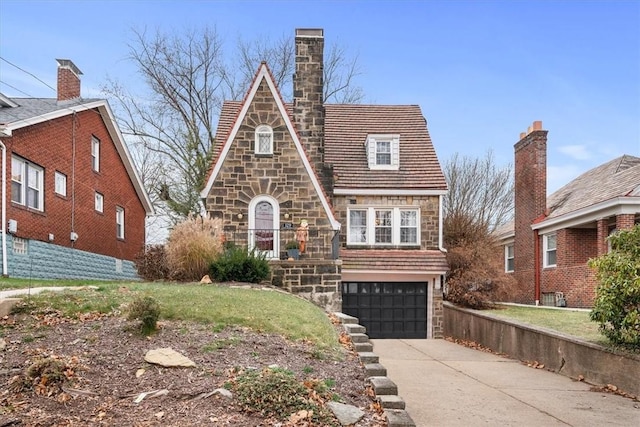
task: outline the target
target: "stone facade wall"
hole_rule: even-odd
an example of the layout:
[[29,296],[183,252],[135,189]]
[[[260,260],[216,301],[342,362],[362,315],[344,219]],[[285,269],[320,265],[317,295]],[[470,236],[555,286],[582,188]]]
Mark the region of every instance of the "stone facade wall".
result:
[[[26,246],[26,253],[16,253],[13,249],[13,236],[7,234],[7,260],[9,277],[20,278],[61,279],[125,280],[139,280],[134,262],[69,248],[36,240],[25,240]],[[0,244],[0,257],[2,253],[2,248]]]
[[346,246],[347,208],[368,207],[376,206],[409,207],[415,207],[420,208],[420,232],[421,238],[420,245],[420,249],[427,249],[434,250],[438,249],[439,237],[438,229],[439,221],[439,196],[378,196],[368,195],[366,196],[334,196],[334,206],[336,218],[342,225],[344,230],[341,234],[341,245]]
[[[306,169],[266,82],[262,81],[225,159],[221,169],[206,200],[206,207],[211,216],[222,218],[227,233],[248,229],[249,223],[249,204],[253,198],[262,195],[268,195],[276,199],[280,207],[280,224],[287,222],[298,224],[301,219],[307,219],[310,229],[331,230],[330,221],[319,200],[320,196],[316,192]],[[273,155],[258,155],[254,153],[255,129],[262,124],[270,126],[273,130],[274,146]],[[242,219],[237,215],[242,213]]]
[[441,289],[434,289],[433,294],[433,314],[431,319],[426,319],[431,323],[433,338],[444,338],[444,322],[443,293]]
[[321,307],[328,312],[340,312],[342,308],[341,283],[341,273],[342,265],[341,261],[322,261],[316,260],[307,262],[302,261],[271,261],[271,282],[273,286],[302,297]]
[[[96,109],[77,113],[75,119],[70,115],[13,131],[13,136],[1,139],[7,147],[8,183],[6,189],[10,190],[11,158],[14,154],[44,169],[44,211],[37,211],[11,202],[11,191],[6,192],[7,204],[7,220],[14,219],[18,224],[16,237],[49,242],[49,234],[53,235],[52,244],[127,260],[134,260],[136,255],[143,249],[145,241],[145,219],[146,213],[101,116]],[[93,135],[100,140],[100,171],[92,170],[91,143]],[[116,206],[125,208],[125,238],[120,240],[116,234]],[[66,197],[54,192],[55,171],[66,174]],[[103,212],[95,211],[95,191],[104,195]],[[73,230],[79,235],[78,241],[72,243],[69,236]]]

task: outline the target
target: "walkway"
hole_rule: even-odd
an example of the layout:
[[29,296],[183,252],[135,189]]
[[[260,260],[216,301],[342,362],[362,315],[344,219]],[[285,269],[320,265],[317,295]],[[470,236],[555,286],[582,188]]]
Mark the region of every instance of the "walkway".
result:
[[407,410],[417,427],[448,426],[576,426],[640,426],[640,402],[608,393],[590,391],[590,385],[541,369],[533,369],[517,361],[472,349],[443,340],[372,340],[374,353],[378,355],[381,363],[387,370],[387,375],[398,387],[398,395],[405,400]]

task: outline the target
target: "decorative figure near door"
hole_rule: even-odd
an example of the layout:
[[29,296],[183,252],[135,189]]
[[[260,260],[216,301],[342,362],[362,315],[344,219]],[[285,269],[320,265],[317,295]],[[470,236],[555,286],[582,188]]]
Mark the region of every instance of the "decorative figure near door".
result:
[[296,239],[299,244],[299,249],[300,253],[304,253],[306,248],[306,242],[308,239],[308,228],[309,228],[307,220],[303,219],[300,224],[296,231]]

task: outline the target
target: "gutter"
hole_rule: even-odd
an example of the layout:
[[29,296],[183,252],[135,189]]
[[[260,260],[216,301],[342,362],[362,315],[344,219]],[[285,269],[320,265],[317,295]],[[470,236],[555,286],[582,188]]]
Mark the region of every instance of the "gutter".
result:
[[2,150],[2,180],[1,187],[2,200],[1,204],[2,206],[1,223],[2,221],[1,229],[2,237],[1,235],[2,245],[2,277],[8,277],[7,258],[6,231],[6,223],[7,225],[6,216],[6,165],[6,147],[2,141],[0,141],[0,145]]

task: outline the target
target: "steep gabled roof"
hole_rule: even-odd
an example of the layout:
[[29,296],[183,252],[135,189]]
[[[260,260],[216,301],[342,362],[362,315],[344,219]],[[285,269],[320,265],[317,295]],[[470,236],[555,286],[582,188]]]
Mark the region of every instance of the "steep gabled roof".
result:
[[[427,129],[426,122],[418,105],[368,105],[346,104],[325,104],[325,162],[334,166],[335,186],[336,193],[357,190],[419,191],[430,191],[441,193],[447,190],[447,185]],[[368,134],[400,134],[400,170],[369,170],[365,143]],[[242,105],[240,101],[225,101],[219,120],[216,136],[217,141],[226,140]],[[290,116],[293,105],[285,103],[285,108]],[[218,145],[213,157],[218,157],[222,147]]]
[[242,103],[224,103],[216,134],[217,149],[213,152],[215,160],[209,174],[205,185],[201,193],[201,198],[206,198],[210,191],[230,149],[232,144],[262,81],[265,81],[290,134],[299,155],[309,176],[326,214],[334,229],[340,229],[340,224],[335,217],[325,193],[304,149],[292,121],[290,112],[286,107],[278,90],[267,64],[263,62],[257,71],[247,95]]
[[[372,105],[328,104],[325,108],[325,162],[333,164],[334,170],[336,192],[357,189],[420,190],[431,190],[443,192],[447,190],[447,184],[439,164],[437,156],[428,132],[426,121],[418,105]],[[369,170],[365,143],[369,134],[400,134],[400,159],[399,170]]]
[[640,196],[640,158],[628,155],[624,155],[587,171],[555,192],[547,198],[548,219],[558,217],[602,202],[620,197],[633,196]]
[[90,110],[96,110],[100,114],[126,170],[134,186],[136,192],[147,214],[153,213],[153,207],[136,169],[112,111],[107,101],[103,99],[85,99],[81,98],[67,101],[58,101],[52,98],[8,98],[18,106],[0,106],[0,136],[11,136],[12,131],[69,115],[78,112]]

